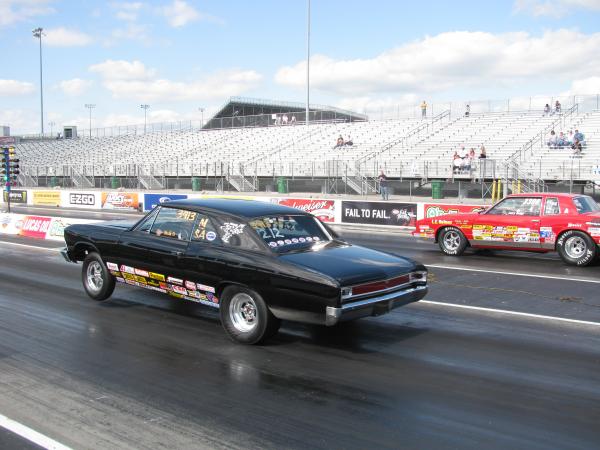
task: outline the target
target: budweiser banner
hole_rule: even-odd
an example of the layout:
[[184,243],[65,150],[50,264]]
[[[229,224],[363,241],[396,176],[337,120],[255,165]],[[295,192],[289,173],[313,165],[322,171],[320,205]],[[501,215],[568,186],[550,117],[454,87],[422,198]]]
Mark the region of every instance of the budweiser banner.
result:
[[307,199],[302,199],[286,198],[277,200],[278,204],[295,208],[312,214],[317,217],[323,222],[334,222],[335,218],[335,200]]

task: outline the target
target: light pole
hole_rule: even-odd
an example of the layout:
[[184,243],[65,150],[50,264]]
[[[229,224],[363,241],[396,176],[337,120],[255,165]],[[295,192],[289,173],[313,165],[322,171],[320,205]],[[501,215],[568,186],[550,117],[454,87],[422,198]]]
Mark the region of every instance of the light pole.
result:
[[311,5],[311,1],[307,0],[307,60],[306,83],[306,125],[309,126],[309,116],[310,108],[309,110],[310,98],[310,21],[311,11],[310,13]]
[[53,121],[51,121],[47,124],[50,126],[51,130],[51,136],[53,136],[53,126],[57,124]]
[[144,110],[144,134],[146,133],[147,115],[147,109],[151,106],[147,104],[142,104],[141,103],[140,108]]
[[92,109],[93,109],[97,106],[94,104],[84,104],[85,108],[89,109],[89,136],[91,139],[92,129]]
[[44,131],[44,126],[43,119],[44,115],[43,108],[43,83],[42,60],[42,44],[43,28],[39,27],[31,31],[33,36],[39,39],[39,44],[40,76],[40,94],[41,116],[41,134],[43,137]]
[[204,114],[205,108],[202,107],[197,109],[201,112],[201,129],[203,128],[204,124],[204,120],[203,116]]

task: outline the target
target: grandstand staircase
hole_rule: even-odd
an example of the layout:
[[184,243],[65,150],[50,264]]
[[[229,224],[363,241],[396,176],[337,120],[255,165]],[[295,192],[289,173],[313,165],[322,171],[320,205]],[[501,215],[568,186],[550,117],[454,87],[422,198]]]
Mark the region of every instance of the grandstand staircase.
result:
[[157,189],[164,189],[165,185],[163,176],[163,181],[161,181],[152,174],[148,168],[143,165],[139,167],[138,178],[139,183],[146,189],[154,190]]
[[95,183],[91,180],[82,173],[78,171],[76,167],[72,165],[71,170],[71,179],[75,187],[80,188],[93,188]]
[[258,181],[256,177],[252,177],[252,181],[244,175],[244,164],[240,163],[238,166],[238,172],[240,173],[234,174],[230,167],[228,167],[226,172],[225,177],[228,183],[235,189],[239,192],[254,192],[258,190]]
[[350,189],[360,195],[367,195],[377,193],[377,185],[376,181],[363,175],[355,168],[341,160],[326,160],[328,178],[329,180],[340,179]]
[[24,173],[20,173],[17,177],[17,181],[19,186],[24,187],[37,187],[38,185],[38,181],[37,177],[35,178],[28,174]]

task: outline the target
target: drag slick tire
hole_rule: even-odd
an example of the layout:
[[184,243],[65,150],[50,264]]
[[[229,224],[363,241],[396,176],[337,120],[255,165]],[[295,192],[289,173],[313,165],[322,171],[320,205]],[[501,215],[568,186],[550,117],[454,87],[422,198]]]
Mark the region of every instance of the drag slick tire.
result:
[[82,273],[82,280],[84,288],[88,296],[97,301],[105,300],[111,296],[115,287],[115,279],[110,273],[97,252],[90,252],[85,258],[83,262]]
[[445,227],[440,232],[438,238],[438,244],[443,253],[450,256],[459,256],[463,254],[467,246],[468,242],[463,233],[457,227]]
[[590,236],[583,232],[575,230],[569,230],[560,235],[557,241],[557,251],[564,262],[570,265],[585,266],[589,265],[595,260],[597,253],[597,246]]
[[238,343],[249,344],[258,344],[277,333],[280,325],[280,320],[275,317],[270,311],[261,296],[256,292],[250,289],[239,286],[228,286],[223,292],[221,296],[220,315],[223,327],[231,339]]

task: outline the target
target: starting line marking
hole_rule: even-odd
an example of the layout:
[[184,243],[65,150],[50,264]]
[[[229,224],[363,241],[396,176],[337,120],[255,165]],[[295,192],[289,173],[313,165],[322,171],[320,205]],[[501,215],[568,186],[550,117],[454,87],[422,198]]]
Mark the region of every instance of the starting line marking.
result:
[[23,438],[48,450],[72,450],[72,449],[28,427],[5,416],[0,413],[0,427],[12,432]]
[[595,322],[573,319],[542,315],[513,311],[498,309],[465,305],[427,300],[422,300],[416,303],[422,303],[440,306],[444,306],[452,308],[467,309],[492,313],[509,315],[513,315],[537,319],[562,322],[600,327],[600,322]]
[[447,266],[443,265],[429,264],[425,264],[426,267],[438,268],[442,269],[467,271],[487,273],[491,273],[495,274],[517,276],[559,280],[568,281],[572,281],[590,283],[600,284],[600,280],[587,279],[583,278],[578,278],[559,276],[539,274],[530,274],[511,272],[480,269],[463,267]]

